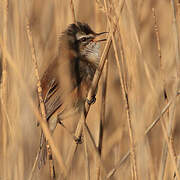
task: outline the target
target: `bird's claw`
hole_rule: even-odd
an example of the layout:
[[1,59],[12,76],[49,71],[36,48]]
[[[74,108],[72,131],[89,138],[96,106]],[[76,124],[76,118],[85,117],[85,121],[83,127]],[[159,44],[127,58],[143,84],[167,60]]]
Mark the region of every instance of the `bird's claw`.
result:
[[83,143],[82,136],[78,136],[80,137],[74,137],[74,139],[77,145],[78,144],[82,144]]
[[58,122],[60,125],[64,125],[63,124],[60,118],[58,118]]
[[96,101],[96,97],[94,96],[92,96],[90,100],[88,98],[87,101],[88,105],[91,105],[95,103]]

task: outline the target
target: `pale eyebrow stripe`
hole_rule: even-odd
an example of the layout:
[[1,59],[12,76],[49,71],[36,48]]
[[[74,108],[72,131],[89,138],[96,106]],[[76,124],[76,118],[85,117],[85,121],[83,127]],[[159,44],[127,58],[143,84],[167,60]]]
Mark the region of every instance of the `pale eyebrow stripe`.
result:
[[85,37],[88,38],[93,38],[95,37],[91,34],[89,35],[82,35],[78,37],[77,36],[77,40],[81,40],[80,39]]

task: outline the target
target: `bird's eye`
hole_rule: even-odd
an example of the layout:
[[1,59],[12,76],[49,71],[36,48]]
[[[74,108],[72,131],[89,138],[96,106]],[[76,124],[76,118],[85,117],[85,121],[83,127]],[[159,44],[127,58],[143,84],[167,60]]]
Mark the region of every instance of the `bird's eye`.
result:
[[79,40],[82,42],[83,42],[87,40],[87,39],[88,38],[84,37]]

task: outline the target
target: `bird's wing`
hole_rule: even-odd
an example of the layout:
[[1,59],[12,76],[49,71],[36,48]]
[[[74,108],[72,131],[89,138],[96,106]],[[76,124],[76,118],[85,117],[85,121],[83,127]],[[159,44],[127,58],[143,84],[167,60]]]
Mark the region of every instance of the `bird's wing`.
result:
[[58,86],[59,85],[55,83],[57,82],[53,82],[52,86],[51,86],[47,92],[47,93],[44,100],[46,111],[47,119],[49,119],[54,112],[59,108],[60,108],[61,105],[62,107],[62,102],[60,90]]
[[43,99],[45,104],[46,112],[47,119],[49,119],[54,112],[62,105],[62,100],[60,91],[59,82],[56,75],[52,72],[55,71],[57,66],[56,62],[53,62],[48,68],[43,75],[41,79],[42,93]]

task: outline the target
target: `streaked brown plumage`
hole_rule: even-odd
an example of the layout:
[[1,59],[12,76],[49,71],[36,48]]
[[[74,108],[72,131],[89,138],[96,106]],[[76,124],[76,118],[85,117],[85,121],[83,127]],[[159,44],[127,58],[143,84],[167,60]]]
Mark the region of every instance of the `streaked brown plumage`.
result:
[[[86,99],[87,93],[91,85],[93,78],[95,72],[98,66],[99,60],[99,42],[106,39],[96,40],[96,37],[100,35],[105,33],[105,32],[97,34],[86,24],[78,22],[75,24],[71,24],[62,34],[60,38],[59,53],[57,57],[53,60],[43,75],[41,79],[41,83],[43,91],[43,98],[45,105],[47,115],[47,119],[49,127],[51,134],[55,130],[57,123],[69,114],[81,111],[82,106]],[[47,154],[46,151],[46,140],[42,132],[40,148],[39,168],[45,163]]]

